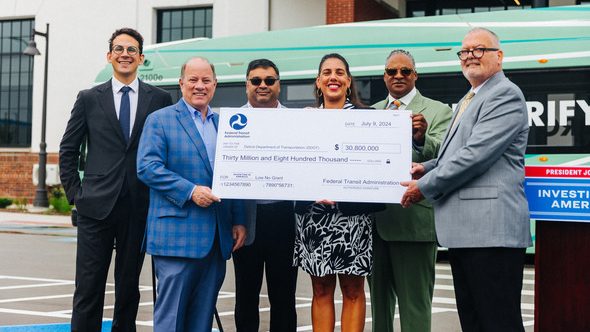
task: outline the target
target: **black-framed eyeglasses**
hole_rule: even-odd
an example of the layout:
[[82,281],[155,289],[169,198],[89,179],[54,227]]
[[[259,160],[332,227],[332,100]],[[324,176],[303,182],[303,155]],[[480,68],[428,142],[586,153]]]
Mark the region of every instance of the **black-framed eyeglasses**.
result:
[[399,72],[405,77],[407,77],[411,75],[414,71],[413,69],[405,67],[399,69],[395,68],[385,68],[385,73],[390,76],[395,76]]
[[124,46],[120,45],[114,45],[112,48],[112,52],[119,55],[123,53],[126,50],[128,55],[132,56],[136,55],[139,51],[139,49],[137,47],[133,46],[129,46],[126,48]]
[[479,48],[469,49],[470,50],[465,49],[458,51],[457,54],[460,60],[464,60],[468,59],[470,52],[472,55],[475,59],[479,59],[483,57],[486,51],[499,51],[499,49],[497,48],[489,48],[477,47]]
[[279,80],[278,78],[268,77],[263,79],[258,77],[254,77],[254,78],[249,79],[250,83],[255,86],[259,86],[264,80],[264,82],[267,86],[271,86],[275,84],[275,82]]

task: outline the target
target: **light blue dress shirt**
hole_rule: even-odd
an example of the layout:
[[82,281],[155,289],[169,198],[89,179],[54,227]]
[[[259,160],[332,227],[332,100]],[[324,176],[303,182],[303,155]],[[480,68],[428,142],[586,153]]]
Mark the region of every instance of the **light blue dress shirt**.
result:
[[204,143],[210,164],[213,170],[215,157],[216,147],[217,129],[214,123],[213,118],[213,112],[209,106],[207,106],[207,113],[204,121],[201,115],[201,112],[197,110],[186,102],[184,99],[182,99],[190,113],[192,118],[201,137]]

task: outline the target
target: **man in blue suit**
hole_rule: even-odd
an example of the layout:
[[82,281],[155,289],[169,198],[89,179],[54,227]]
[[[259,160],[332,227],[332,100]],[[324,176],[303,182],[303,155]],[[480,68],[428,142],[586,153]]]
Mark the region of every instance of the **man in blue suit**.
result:
[[521,295],[525,250],[531,243],[528,204],[523,190],[524,174],[524,157],[529,130],[526,104],[521,90],[505,76],[502,70],[503,53],[497,35],[491,31],[483,28],[475,28],[466,35],[458,54],[464,76],[470,83],[471,89],[462,100],[451,121],[451,125],[440,147],[437,158],[413,166],[412,172],[419,180],[401,184],[409,186],[400,203],[405,207],[418,202],[425,197],[434,205],[436,233],[439,243],[447,248],[452,271],[459,317],[463,331],[524,331],[521,313]]
[[246,234],[244,215],[240,201],[226,200],[222,201],[211,192],[218,119],[218,115],[212,112],[209,103],[214,94],[217,82],[213,65],[203,58],[196,57],[190,59],[182,66],[180,83],[182,98],[177,104],[159,110],[148,116],[139,146],[137,164],[138,178],[150,187],[150,203],[147,222],[147,252],[154,257],[155,271],[158,281],[158,295],[154,310],[154,331],[211,331],[215,303],[225,275],[225,260],[229,259],[231,253],[243,245]]

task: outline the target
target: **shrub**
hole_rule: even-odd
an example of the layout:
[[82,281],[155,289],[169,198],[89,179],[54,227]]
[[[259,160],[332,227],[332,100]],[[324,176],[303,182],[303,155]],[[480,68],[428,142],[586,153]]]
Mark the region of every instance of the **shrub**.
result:
[[69,203],[66,197],[62,186],[55,186],[50,188],[50,192],[51,196],[49,202],[55,211],[61,213],[65,214],[70,213],[72,207]]
[[12,202],[16,205],[17,209],[22,211],[26,210],[28,202],[28,199],[26,198],[17,198]]
[[9,198],[0,197],[0,208],[5,208],[11,205],[13,201]]

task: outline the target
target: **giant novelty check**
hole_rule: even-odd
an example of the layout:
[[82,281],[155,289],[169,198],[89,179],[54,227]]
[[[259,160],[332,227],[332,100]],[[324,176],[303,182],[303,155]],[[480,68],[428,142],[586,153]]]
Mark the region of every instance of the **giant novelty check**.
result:
[[335,201],[399,203],[405,189],[399,183],[410,179],[411,157],[411,111],[342,110],[221,108],[219,121],[212,192],[221,198],[289,200],[310,200],[327,199]]

